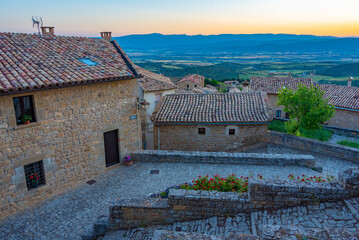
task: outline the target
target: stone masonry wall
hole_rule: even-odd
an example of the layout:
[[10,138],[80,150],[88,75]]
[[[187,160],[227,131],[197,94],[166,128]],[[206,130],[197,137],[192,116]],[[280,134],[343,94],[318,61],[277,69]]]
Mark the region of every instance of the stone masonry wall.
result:
[[[140,149],[140,131],[137,120],[130,120],[130,116],[137,114],[136,104],[137,80],[126,80],[47,90],[43,90],[20,94],[0,96],[0,219],[6,216],[27,208],[52,196],[86,181],[105,170],[104,140],[103,136],[104,132],[118,129],[120,156]],[[16,124],[13,102],[13,97],[32,95],[34,102],[37,122],[18,126]],[[26,185],[24,173],[24,165],[40,160],[44,161],[46,185],[37,188],[29,191]]]
[[182,90],[187,90],[187,85],[189,85],[188,91],[190,91],[194,88],[196,87],[198,88],[202,88],[204,87],[204,83],[200,84],[189,81],[183,81],[185,82],[177,83],[177,89]]
[[359,161],[359,149],[352,148],[331,143],[324,142],[317,140],[301,137],[299,137],[279,132],[269,131],[270,137],[270,142],[282,145],[299,149],[306,150],[319,153],[324,153],[328,155],[351,161],[358,163]]
[[143,225],[160,225],[178,222],[209,218],[213,216],[224,215],[232,215],[243,212],[249,213],[254,210],[265,209],[272,209],[324,202],[337,201],[357,196],[359,192],[359,172],[358,168],[354,168],[347,170],[340,174],[339,182],[324,183],[304,182],[294,180],[260,180],[250,179],[248,187],[248,193],[241,194],[236,192],[200,191],[176,189],[170,189],[168,199],[153,199],[124,201],[115,206],[110,206],[110,223],[112,227],[116,229],[137,227]]
[[[215,152],[232,151],[237,149],[243,147],[258,143],[265,142],[268,138],[268,132],[267,134],[268,124],[230,125],[202,124],[155,124],[154,131],[154,150],[171,150],[192,151],[210,151]],[[205,128],[205,135],[198,134],[198,128]],[[229,129],[235,129],[235,135],[229,135]],[[160,136],[160,148],[158,149],[158,129]]]
[[154,162],[197,163],[229,164],[270,165],[295,166],[302,166],[312,168],[320,168],[316,164],[314,157],[311,155],[297,155],[275,154],[249,153],[238,153],[216,152],[201,152],[179,151],[153,150],[141,150],[133,153],[131,155],[134,161],[139,162]]

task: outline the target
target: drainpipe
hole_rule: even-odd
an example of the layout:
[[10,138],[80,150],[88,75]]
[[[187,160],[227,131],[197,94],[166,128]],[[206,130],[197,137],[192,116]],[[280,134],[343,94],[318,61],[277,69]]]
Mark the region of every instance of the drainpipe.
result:
[[158,150],[160,150],[160,127],[158,124]]

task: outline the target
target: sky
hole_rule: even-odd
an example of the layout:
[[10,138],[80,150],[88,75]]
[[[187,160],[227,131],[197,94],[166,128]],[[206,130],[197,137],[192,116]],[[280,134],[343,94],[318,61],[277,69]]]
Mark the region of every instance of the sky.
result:
[[113,36],[120,36],[134,34],[158,33],[167,34],[186,34],[191,35],[202,34],[206,35],[215,34],[287,33],[292,34],[305,34],[339,36],[359,36],[359,0],[126,0],[4,0],[0,0],[0,32],[18,32],[33,33],[37,31],[32,28],[31,16],[41,16],[44,21],[44,26],[54,26],[56,35],[85,36],[99,36],[100,31],[111,31]]

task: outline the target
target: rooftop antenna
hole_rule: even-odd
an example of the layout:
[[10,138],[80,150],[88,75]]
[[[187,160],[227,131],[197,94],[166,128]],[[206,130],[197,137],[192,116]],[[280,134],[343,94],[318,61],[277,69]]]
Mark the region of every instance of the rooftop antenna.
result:
[[38,30],[38,34],[41,34],[40,29],[40,27],[44,26],[43,25],[43,21],[41,17],[37,16],[33,16],[32,18],[33,24],[33,28],[34,28],[36,24],[36,26]]

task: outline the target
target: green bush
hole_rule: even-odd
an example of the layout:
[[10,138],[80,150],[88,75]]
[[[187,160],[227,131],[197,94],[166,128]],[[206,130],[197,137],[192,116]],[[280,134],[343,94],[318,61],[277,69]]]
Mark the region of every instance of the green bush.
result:
[[[225,178],[220,177],[219,175],[215,175],[213,178],[209,178],[209,176],[208,175],[203,177],[199,176],[198,180],[194,179],[191,184],[185,183],[180,186],[181,189],[196,190],[214,191],[227,192],[236,192],[243,193],[247,192],[248,186],[248,177],[243,177],[237,178],[235,174],[231,174],[233,175],[229,175],[229,177]],[[259,173],[258,177],[262,180],[262,176]]]
[[359,148],[359,142],[346,140],[342,140],[336,143],[338,143],[338,144],[354,148]]
[[274,131],[282,132],[286,133],[286,131],[285,126],[283,121],[275,120],[274,120],[269,124],[268,129]]
[[[301,129],[300,127],[298,136],[300,136],[314,139],[322,141],[329,141],[332,135],[332,133],[330,130],[324,129],[323,128],[318,130],[304,130],[302,127]],[[274,120],[269,124],[268,128],[269,130],[287,133],[285,125],[285,122],[278,120]]]

